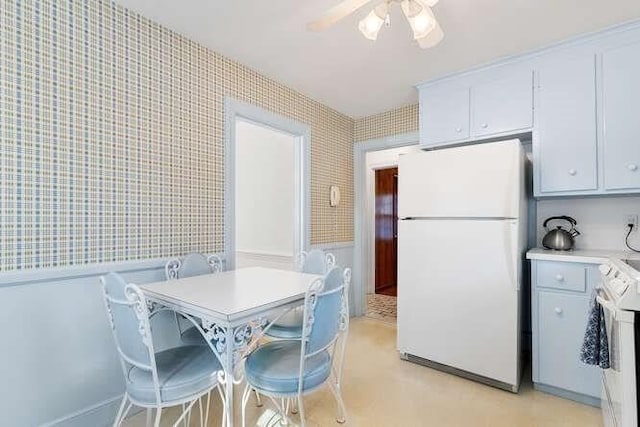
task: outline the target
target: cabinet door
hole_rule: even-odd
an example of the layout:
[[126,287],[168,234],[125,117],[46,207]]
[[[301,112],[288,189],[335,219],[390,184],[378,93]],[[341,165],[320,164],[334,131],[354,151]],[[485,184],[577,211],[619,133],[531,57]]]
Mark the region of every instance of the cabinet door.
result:
[[540,192],[545,193],[596,190],[598,185],[597,170],[596,96],[595,75],[595,55],[584,55],[579,57],[567,57],[557,58],[541,66],[539,70],[539,80],[537,120],[537,161],[533,161],[538,168]]
[[531,128],[533,120],[533,73],[529,71],[514,71],[511,75],[472,87],[472,106],[471,110],[472,124],[472,135],[480,137],[488,135],[504,133]]
[[538,334],[539,374],[538,379],[541,383],[567,390],[595,397],[600,396],[600,368],[586,365],[579,361],[579,355],[586,327],[589,302],[586,295],[574,295],[540,291],[538,295]]
[[449,90],[443,90],[439,88],[434,90],[424,89],[420,91],[420,137],[422,146],[435,146],[444,143],[448,143],[467,139],[469,135],[469,88],[456,88]]
[[604,169],[604,185],[606,190],[635,189],[640,188],[640,120],[636,103],[640,96],[640,44],[635,44],[608,51],[603,54],[602,82],[603,86],[603,93]]

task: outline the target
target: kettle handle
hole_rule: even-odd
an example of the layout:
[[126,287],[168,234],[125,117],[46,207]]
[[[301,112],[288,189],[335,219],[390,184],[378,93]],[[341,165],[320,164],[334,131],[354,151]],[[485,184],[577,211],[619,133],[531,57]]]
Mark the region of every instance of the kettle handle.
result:
[[566,221],[570,224],[572,229],[577,225],[577,221],[573,218],[568,216],[555,216],[546,219],[543,224],[543,226],[546,230],[549,222],[553,220],[562,220]]

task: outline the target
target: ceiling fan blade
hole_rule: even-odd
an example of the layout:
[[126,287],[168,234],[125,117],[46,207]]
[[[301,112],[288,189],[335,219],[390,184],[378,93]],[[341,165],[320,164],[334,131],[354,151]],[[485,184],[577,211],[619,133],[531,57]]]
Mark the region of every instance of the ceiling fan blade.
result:
[[373,0],[345,0],[330,9],[320,18],[307,24],[307,29],[311,31],[321,31],[331,26],[340,20],[356,11]]

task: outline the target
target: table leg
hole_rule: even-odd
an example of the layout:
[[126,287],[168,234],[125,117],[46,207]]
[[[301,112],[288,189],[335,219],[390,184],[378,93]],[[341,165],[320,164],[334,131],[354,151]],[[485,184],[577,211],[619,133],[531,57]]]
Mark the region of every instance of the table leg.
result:
[[234,339],[233,328],[226,328],[226,343],[227,343],[225,351],[224,364],[223,368],[225,373],[225,402],[227,409],[226,413],[227,417],[226,423],[226,427],[233,427],[234,423],[234,406],[233,397],[234,375]]

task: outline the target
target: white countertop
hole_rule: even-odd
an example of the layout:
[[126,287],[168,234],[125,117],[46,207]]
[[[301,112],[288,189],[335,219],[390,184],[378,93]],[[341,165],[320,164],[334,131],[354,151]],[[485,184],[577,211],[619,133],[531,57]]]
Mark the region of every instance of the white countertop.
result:
[[605,262],[608,258],[616,258],[624,260],[640,260],[640,253],[628,251],[593,250],[581,250],[559,251],[550,250],[542,248],[535,248],[527,251],[527,259],[536,260],[543,260],[569,262],[588,263],[596,264]]

